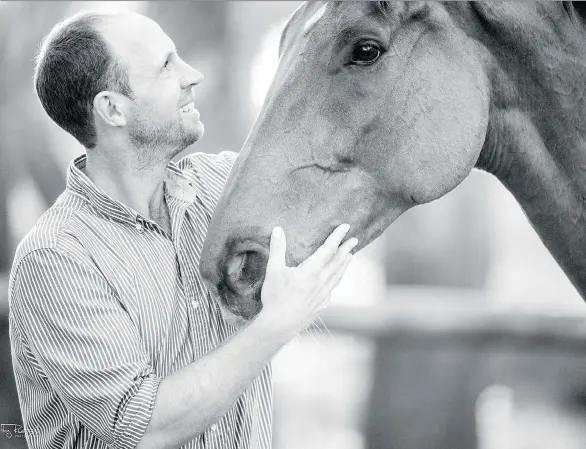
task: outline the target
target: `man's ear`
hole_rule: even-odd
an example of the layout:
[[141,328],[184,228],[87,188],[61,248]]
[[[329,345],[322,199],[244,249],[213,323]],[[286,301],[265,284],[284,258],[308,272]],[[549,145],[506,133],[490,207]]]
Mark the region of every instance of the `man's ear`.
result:
[[127,121],[126,112],[127,106],[121,95],[107,91],[102,91],[94,97],[93,105],[97,118],[99,118],[105,123],[111,126],[117,127],[126,126]]

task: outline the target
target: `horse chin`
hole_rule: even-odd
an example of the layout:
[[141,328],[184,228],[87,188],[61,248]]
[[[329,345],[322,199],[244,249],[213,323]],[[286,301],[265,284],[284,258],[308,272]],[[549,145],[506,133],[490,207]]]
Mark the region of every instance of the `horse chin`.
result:
[[262,303],[260,306],[256,303],[244,302],[239,302],[236,304],[245,304],[244,307],[240,306],[227,306],[222,299],[219,303],[221,313],[222,313],[223,320],[236,329],[240,329],[247,326],[260,311],[262,308]]
[[220,285],[220,294],[222,304],[228,316],[232,315],[234,319],[240,318],[246,320],[252,320],[262,309],[262,303],[260,299],[260,288],[257,293],[254,291],[250,293],[237,293],[221,287]]

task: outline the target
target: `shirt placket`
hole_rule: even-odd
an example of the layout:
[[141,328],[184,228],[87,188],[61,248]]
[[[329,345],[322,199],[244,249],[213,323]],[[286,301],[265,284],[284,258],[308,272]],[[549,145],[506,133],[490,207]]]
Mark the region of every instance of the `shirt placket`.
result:
[[[191,220],[198,220],[189,215],[187,202],[182,201],[175,204],[174,215],[179,220],[174,228],[174,240],[179,280],[183,289],[187,304],[190,338],[194,352],[194,360],[217,348],[220,341],[219,329],[217,327],[215,306],[205,288],[199,275],[197,263],[197,253],[186,251],[186,233],[193,232]],[[216,423],[209,427],[201,436],[196,446],[208,449],[232,449],[234,437],[234,409],[230,411]],[[195,247],[188,250],[195,251]]]
[[193,267],[194,263],[183,259],[184,253],[180,251],[180,262],[183,267],[184,282],[183,284],[189,300],[190,336],[197,350],[196,357],[200,357],[213,349],[218,343],[214,332],[212,323],[213,317],[211,316],[209,307],[206,296],[199,290],[195,276],[197,267]]
[[190,254],[186,252],[184,243],[185,221],[188,220],[186,213],[187,204],[181,204],[180,208],[174,212],[178,214],[177,218],[181,220],[180,224],[177,228],[174,240],[178,273],[180,274],[179,281],[183,290],[187,310],[189,326],[189,333],[190,339],[194,353],[194,358],[198,358],[202,356],[213,348],[213,342],[209,342],[210,326],[210,319],[206,301],[204,296],[198,290],[195,277],[197,267],[192,267],[195,265]]
[[207,449],[233,449],[228,443],[226,436],[221,432],[221,428],[219,422],[212,425],[204,434],[204,444]]

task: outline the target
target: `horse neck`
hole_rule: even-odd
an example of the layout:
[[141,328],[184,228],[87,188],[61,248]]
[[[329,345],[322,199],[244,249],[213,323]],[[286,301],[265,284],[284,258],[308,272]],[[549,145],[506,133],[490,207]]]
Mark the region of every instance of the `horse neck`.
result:
[[586,100],[586,53],[583,49],[586,38],[582,24],[571,20],[558,2],[552,5],[524,2],[517,18],[508,5],[499,10],[492,5],[472,5],[482,30],[475,38],[487,52],[486,74],[491,86],[491,109],[487,136],[477,167],[493,173],[517,199],[541,239],[582,295],[586,298]]

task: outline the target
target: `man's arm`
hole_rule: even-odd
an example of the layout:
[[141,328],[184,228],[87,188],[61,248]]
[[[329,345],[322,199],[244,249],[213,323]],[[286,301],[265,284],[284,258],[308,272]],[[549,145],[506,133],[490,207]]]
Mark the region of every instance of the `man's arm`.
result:
[[145,434],[137,448],[175,448],[190,440],[224,415],[237,399],[258,375],[278,350],[312,322],[329,301],[331,291],[339,282],[350,260],[350,252],[357,242],[353,238],[339,246],[348,229],[338,228],[317,252],[296,268],[285,267],[285,239],[281,232],[273,232],[266,279],[262,291],[263,308],[258,317],[226,343],[217,349],[163,380],[160,385],[153,413]]
[[166,378],[160,384],[152,416],[143,438],[136,449],[157,448],[176,448],[196,437],[221,418],[259,375],[279,349],[286,341],[276,335],[271,338],[267,328],[260,324],[260,320],[256,320],[236,334],[225,344]]
[[[38,249],[25,256],[15,268],[14,279],[10,294],[10,307],[11,321],[30,348],[53,390],[57,393],[67,411],[84,425],[86,429],[110,447],[117,449],[134,448],[143,435],[152,413],[159,384],[163,378],[156,375],[137,329],[114,291],[83,250],[71,243],[71,252],[55,249]],[[39,416],[38,411],[25,407],[22,412],[25,426],[46,427],[51,418]],[[41,448],[43,441],[38,439],[33,446]],[[37,439],[42,437],[32,434],[30,438]]]

